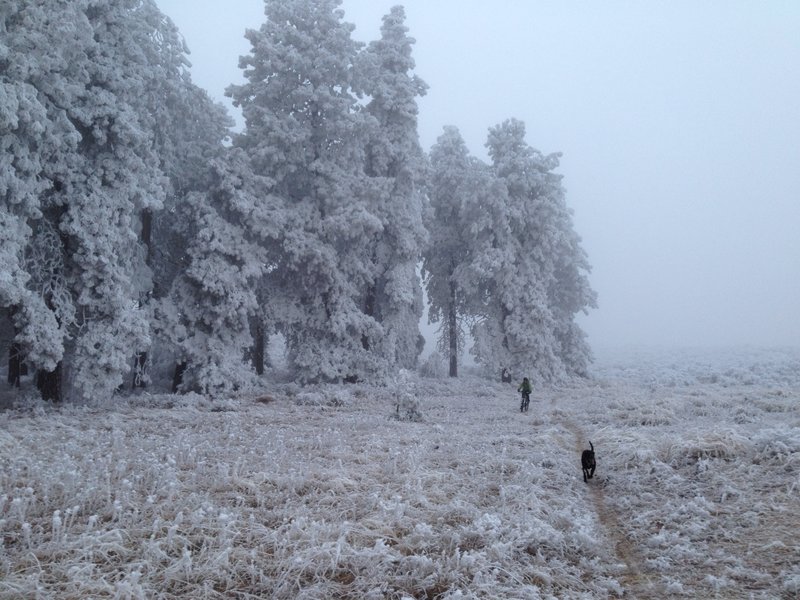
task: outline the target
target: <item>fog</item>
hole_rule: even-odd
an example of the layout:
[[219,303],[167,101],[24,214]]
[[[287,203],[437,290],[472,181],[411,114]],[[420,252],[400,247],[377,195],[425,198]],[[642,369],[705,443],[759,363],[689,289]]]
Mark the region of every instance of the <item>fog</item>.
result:
[[[497,3],[457,0],[348,0],[342,3],[346,20],[357,25],[353,37],[364,42],[377,38],[382,15],[398,2],[406,7],[407,24],[417,41],[414,53],[418,73],[430,86],[428,95],[420,100],[420,139],[427,151],[446,125],[457,125],[474,155],[486,159],[484,144],[488,128],[511,116],[526,121],[529,144],[546,153],[563,152],[561,167],[570,207],[593,269],[590,279],[599,296],[599,308],[579,320],[594,347],[631,346],[800,345],[800,147],[800,4],[792,0],[763,2],[738,0],[651,2],[508,1]],[[230,108],[241,128],[241,118],[223,95],[225,86],[242,80],[237,58],[250,50],[243,31],[263,23],[263,0],[156,0],[178,26],[190,47],[193,80]]]

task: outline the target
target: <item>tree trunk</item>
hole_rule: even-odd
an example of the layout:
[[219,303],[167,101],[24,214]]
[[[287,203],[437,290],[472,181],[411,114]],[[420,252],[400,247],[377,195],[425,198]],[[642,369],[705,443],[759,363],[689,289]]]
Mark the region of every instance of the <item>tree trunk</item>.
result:
[[[364,312],[366,315],[375,318],[376,289],[374,285],[370,285],[367,289],[364,304]],[[370,343],[369,339],[366,335],[362,335],[362,347],[369,352],[370,349]]]
[[20,388],[20,380],[22,372],[22,355],[20,346],[17,342],[13,342],[9,349],[8,376],[8,383],[13,387]]
[[132,387],[135,391],[136,387],[146,388],[146,367],[148,356],[148,352],[138,352],[135,358],[135,361],[133,375],[133,383]]
[[37,371],[36,380],[36,386],[40,393],[43,400],[58,403],[62,402],[62,362],[59,362],[53,371],[51,372],[41,370]]
[[181,361],[176,363],[173,377],[172,388],[172,393],[178,393],[183,383],[183,377],[188,365],[186,361]]
[[[145,263],[152,268],[153,251],[152,250],[152,231],[153,217],[151,209],[144,209],[141,215],[141,238],[146,250]],[[139,387],[146,388],[146,379],[145,377],[148,354],[146,351],[136,352],[133,374],[132,389]],[[140,308],[144,303],[144,298],[140,297],[139,304]]]
[[152,243],[152,231],[153,217],[151,209],[146,209],[142,211],[141,220],[141,228],[142,226],[141,234],[142,242],[144,243],[146,251],[145,261],[148,266],[152,265],[153,256]]
[[263,324],[259,318],[254,329],[254,342],[252,350],[252,361],[256,372],[259,376],[264,374],[264,373],[266,338]]
[[450,297],[448,321],[450,366],[449,371],[449,377],[458,377],[458,326],[456,308],[456,283],[450,282]]

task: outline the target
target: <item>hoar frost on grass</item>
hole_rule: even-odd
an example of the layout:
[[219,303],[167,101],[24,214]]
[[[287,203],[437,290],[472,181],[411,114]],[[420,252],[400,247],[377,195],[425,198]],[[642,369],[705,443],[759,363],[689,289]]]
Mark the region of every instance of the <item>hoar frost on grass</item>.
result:
[[[757,353],[729,352],[717,357],[690,352],[682,363],[673,356],[666,363],[667,378],[659,374],[659,361],[641,361],[635,369],[648,377],[619,380],[619,365],[602,373],[604,385],[581,391],[573,398],[587,407],[584,419],[595,430],[600,472],[606,474],[605,499],[619,517],[619,526],[634,545],[652,580],[669,597],[789,598],[800,549],[796,534],[800,521],[800,370],[790,376],[790,365],[800,366],[800,352],[786,350]],[[729,373],[728,379],[701,376],[697,364],[706,365],[710,373]],[[664,414],[664,419],[638,421],[641,415]],[[671,380],[670,386],[653,385],[652,380]],[[753,378],[733,377],[738,373],[758,373]]]
[[[0,598],[537,598],[790,597],[798,591],[798,486],[800,443],[797,383],[762,368],[763,384],[692,383],[664,386],[617,377],[618,369],[599,365],[595,381],[534,392],[529,414],[519,415],[516,388],[477,380],[415,379],[404,373],[391,388],[348,387],[276,388],[269,396],[189,402],[177,396],[142,397],[111,407],[21,408],[0,413]],[[580,475],[579,451],[591,439],[598,454],[598,476],[586,485]],[[406,393],[420,411],[422,419],[392,419]],[[638,367],[657,374],[658,365]],[[683,372],[671,361],[668,373]]]

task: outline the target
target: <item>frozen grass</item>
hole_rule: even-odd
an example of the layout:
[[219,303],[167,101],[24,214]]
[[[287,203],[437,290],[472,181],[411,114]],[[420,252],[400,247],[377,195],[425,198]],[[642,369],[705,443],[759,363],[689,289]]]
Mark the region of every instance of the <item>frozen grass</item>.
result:
[[[798,525],[800,520],[800,362],[797,354],[768,352],[680,362],[676,356],[612,357],[599,362],[593,382],[534,392],[530,413],[520,415],[515,388],[474,380],[408,380],[400,391],[354,386],[343,390],[276,388],[246,398],[206,400],[197,397],[141,396],[115,406],[39,408],[26,404],[0,414],[0,598],[184,598],[443,599],[466,598],[793,598],[800,594]],[[578,456],[592,440],[598,457],[598,476],[588,484],[582,482]]]

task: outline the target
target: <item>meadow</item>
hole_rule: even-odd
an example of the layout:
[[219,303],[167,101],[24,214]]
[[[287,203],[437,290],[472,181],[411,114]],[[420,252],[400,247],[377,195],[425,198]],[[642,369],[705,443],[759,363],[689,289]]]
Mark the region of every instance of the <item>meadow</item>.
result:
[[[393,386],[302,389],[291,385],[273,385],[232,398],[148,394],[103,400],[90,405],[54,407],[24,396],[0,412],[0,599],[360,599],[797,598],[800,591],[800,351],[743,349],[723,352],[637,350],[600,353],[590,380],[534,391],[529,413],[520,414],[516,385],[493,383],[468,375],[452,381],[400,374]],[[583,483],[579,454],[593,442],[599,463],[596,478]]]

